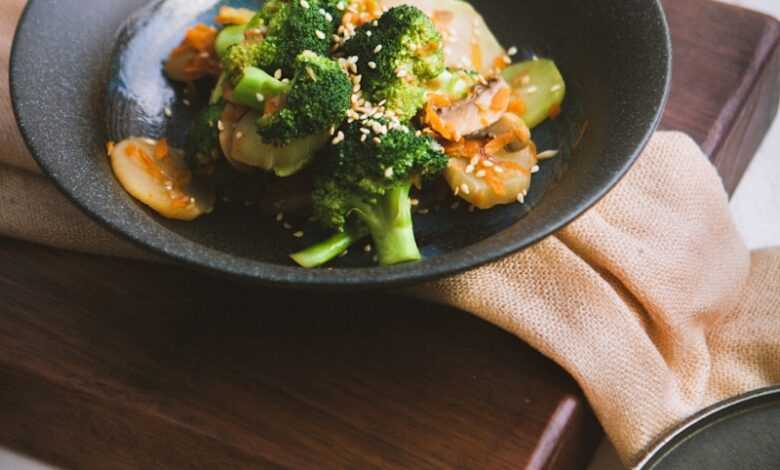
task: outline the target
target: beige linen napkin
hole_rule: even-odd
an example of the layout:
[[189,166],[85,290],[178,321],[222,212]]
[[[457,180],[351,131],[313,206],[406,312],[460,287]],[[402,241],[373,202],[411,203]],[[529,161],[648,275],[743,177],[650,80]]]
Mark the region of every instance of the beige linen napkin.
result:
[[[416,295],[464,309],[511,332],[552,358],[572,375],[583,388],[598,417],[626,463],[635,463],[654,441],[690,415],[715,401],[780,381],[780,249],[750,253],[740,239],[729,213],[726,194],[713,167],[690,138],[678,133],[658,133],[627,177],[600,204],[567,228],[528,250],[471,272],[413,290]],[[12,29],[24,1],[6,0],[0,3],[0,49],[3,79],[0,107],[0,234],[63,248],[119,256],[145,257],[143,251],[113,236],[74,208],[38,171],[23,146],[10,113],[7,78],[8,52]]]

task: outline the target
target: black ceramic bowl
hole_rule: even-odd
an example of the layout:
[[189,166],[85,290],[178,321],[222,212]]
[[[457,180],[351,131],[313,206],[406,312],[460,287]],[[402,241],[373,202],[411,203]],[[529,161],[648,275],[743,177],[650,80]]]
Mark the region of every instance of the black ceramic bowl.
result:
[[[307,229],[307,239],[295,239],[271,217],[259,215],[257,208],[234,205],[219,206],[214,214],[190,224],[163,220],[127,195],[114,179],[104,150],[106,142],[134,135],[165,136],[179,144],[191,118],[191,109],[182,105],[182,91],[166,81],[161,72],[161,63],[189,25],[213,17],[217,0],[30,0],[18,29],[11,59],[11,90],[18,123],[30,149],[42,168],[72,200],[97,220],[135,242],[186,263],[265,283],[298,286],[386,286],[432,279],[466,270],[522,249],[559,230],[598,201],[628,170],[657,126],[668,91],[670,75],[670,40],[663,12],[658,0],[619,0],[473,1],[502,43],[555,59],[568,82],[568,96],[561,117],[534,132],[540,148],[562,148],[562,157],[544,163],[526,203],[480,212],[442,210],[415,218],[415,228],[425,261],[392,267],[374,267],[370,256],[357,249],[332,269],[306,270],[294,267],[287,256],[323,234]],[[165,106],[173,109],[173,119],[163,116]],[[248,2],[223,0],[228,5]]]

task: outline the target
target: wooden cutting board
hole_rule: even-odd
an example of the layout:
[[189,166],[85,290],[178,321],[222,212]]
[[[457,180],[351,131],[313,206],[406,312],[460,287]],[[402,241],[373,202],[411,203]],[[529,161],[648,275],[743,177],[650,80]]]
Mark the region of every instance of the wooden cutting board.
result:
[[[63,253],[9,240],[0,240],[0,444],[59,466],[82,469],[163,468],[490,468],[571,469],[586,465],[602,434],[578,387],[562,370],[511,336],[464,313],[376,293],[328,295],[262,289],[179,268]],[[718,166],[729,190],[733,190],[775,115],[780,91],[779,23],[767,17],[707,0],[666,0],[675,40],[674,87],[663,127],[684,130],[696,138]]]

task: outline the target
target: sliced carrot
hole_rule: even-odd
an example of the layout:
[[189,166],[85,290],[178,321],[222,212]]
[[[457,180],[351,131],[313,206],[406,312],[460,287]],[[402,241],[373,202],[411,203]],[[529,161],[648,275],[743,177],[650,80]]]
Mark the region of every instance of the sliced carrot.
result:
[[493,65],[496,70],[496,71],[500,72],[504,70],[508,65],[505,59],[505,56],[500,56],[495,59],[494,60]]
[[528,110],[523,100],[518,96],[513,96],[508,104],[507,111],[515,114],[521,117]]
[[498,178],[492,170],[491,171],[487,171],[484,177],[485,181],[496,194],[497,196],[502,197],[506,194],[506,190],[504,186],[502,181]]
[[490,106],[492,111],[502,111],[508,108],[511,96],[511,90],[508,86],[500,90],[494,95]]
[[430,94],[428,102],[435,106],[440,107],[444,107],[451,106],[452,102],[449,96],[438,94]]
[[160,139],[155,146],[154,150],[154,154],[155,158],[159,160],[163,159],[169,155],[169,149],[168,144],[166,139]]
[[254,17],[254,12],[251,10],[243,8],[235,8],[224,6],[220,8],[218,15],[215,18],[215,22],[221,25],[242,25],[247,23]]
[[185,43],[200,52],[212,50],[217,34],[216,29],[201,23],[199,23],[188,30],[185,37]]
[[108,141],[106,144],[106,151],[108,156],[111,156],[113,153],[115,147],[115,143],[112,141]]

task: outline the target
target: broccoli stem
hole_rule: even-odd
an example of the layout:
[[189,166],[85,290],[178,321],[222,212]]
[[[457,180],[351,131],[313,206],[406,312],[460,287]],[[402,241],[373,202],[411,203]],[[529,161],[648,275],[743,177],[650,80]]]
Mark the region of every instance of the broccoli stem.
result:
[[356,208],[356,212],[368,228],[372,236],[380,264],[385,266],[420,260],[422,257],[416,242],[413,229],[411,200],[409,195],[411,188],[411,182],[395,186],[379,201],[372,205],[361,204]]
[[307,268],[315,268],[323,265],[334,259],[343,253],[350,247],[368,234],[368,230],[352,229],[348,229],[342,232],[339,232],[327,239],[300,252],[291,255],[291,258],[302,267]]
[[247,67],[238,83],[234,89],[230,100],[256,110],[262,111],[264,106],[264,102],[266,98],[283,94],[288,93],[291,87],[290,83],[285,83],[275,78],[259,68],[251,67]]
[[215,43],[215,47],[218,57],[223,58],[229,48],[244,41],[244,35],[248,25],[232,25],[224,28],[217,36]]

